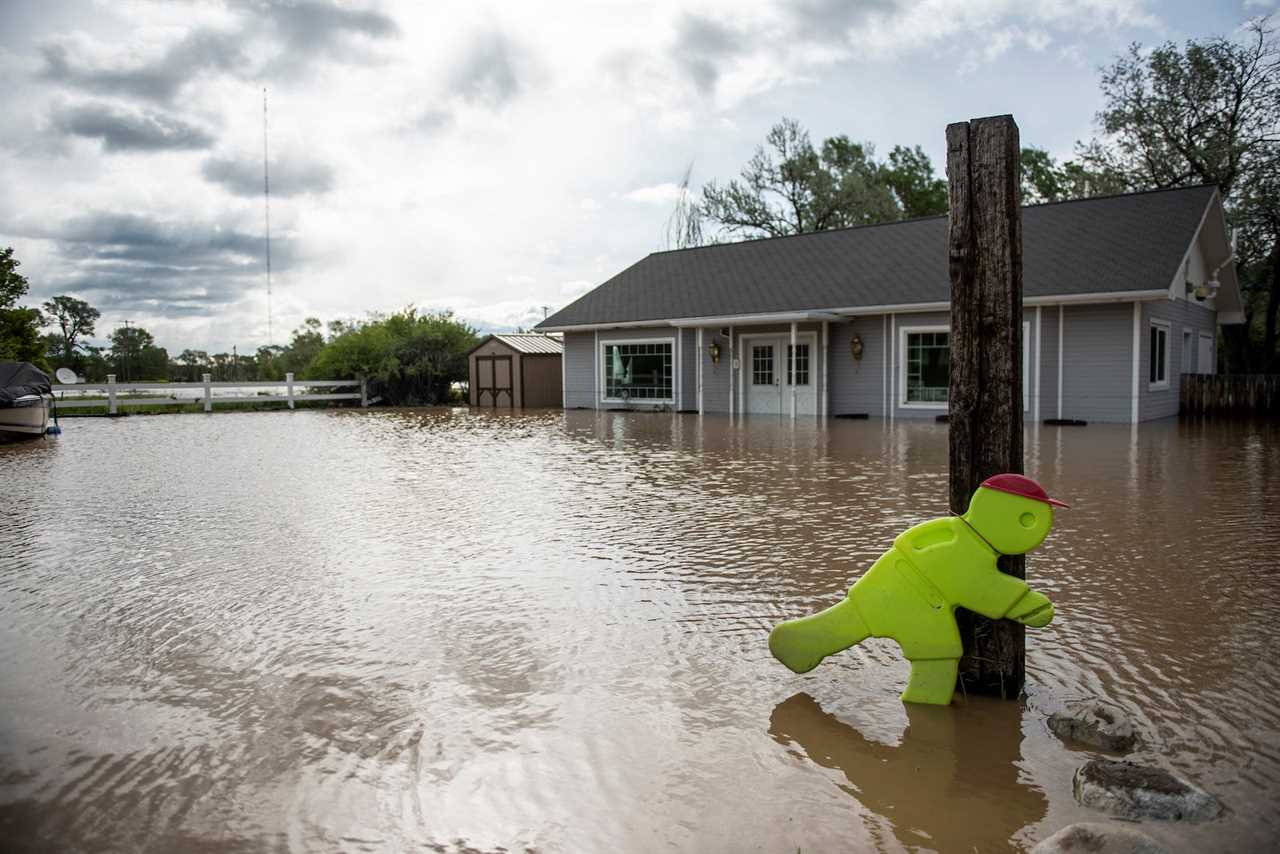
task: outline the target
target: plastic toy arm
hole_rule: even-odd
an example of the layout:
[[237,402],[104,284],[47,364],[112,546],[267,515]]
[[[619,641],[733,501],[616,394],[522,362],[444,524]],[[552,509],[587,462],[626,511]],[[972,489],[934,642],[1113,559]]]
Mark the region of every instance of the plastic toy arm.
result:
[[1009,609],[1006,616],[1025,625],[1037,628],[1047,625],[1052,619],[1054,615],[1054,608],[1049,599],[1040,592],[1028,588],[1023,596]]

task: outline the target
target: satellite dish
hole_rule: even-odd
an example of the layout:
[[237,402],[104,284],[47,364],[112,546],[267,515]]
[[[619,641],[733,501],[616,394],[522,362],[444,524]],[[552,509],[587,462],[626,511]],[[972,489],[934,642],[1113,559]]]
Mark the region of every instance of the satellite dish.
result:
[[58,381],[63,384],[75,384],[79,382],[79,378],[71,368],[61,367],[55,372],[55,376]]

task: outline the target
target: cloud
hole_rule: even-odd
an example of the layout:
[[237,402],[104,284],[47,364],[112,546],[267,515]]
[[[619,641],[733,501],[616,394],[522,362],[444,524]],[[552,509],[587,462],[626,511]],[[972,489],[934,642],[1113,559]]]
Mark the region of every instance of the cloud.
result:
[[[104,44],[79,37],[49,42],[40,48],[44,63],[40,78],[82,91],[138,98],[163,103],[172,102],[187,85],[209,74],[226,73],[244,79],[296,74],[316,60],[369,60],[367,45],[399,35],[398,27],[390,16],[371,9],[356,9],[323,0],[240,0],[231,5],[233,16],[229,27],[196,26],[165,48],[135,44],[123,55]],[[255,63],[252,56],[268,57]]]
[[491,107],[501,106],[516,96],[523,89],[518,68],[523,64],[523,52],[500,31],[492,30],[478,36],[470,45],[449,80],[450,88],[465,100]]
[[410,123],[413,128],[425,133],[430,134],[445,130],[454,124],[454,115],[449,109],[431,107],[424,110],[415,117]]
[[597,211],[601,209],[601,204],[593,198],[582,198],[579,203],[579,208],[584,211]]
[[[321,194],[333,189],[334,171],[327,163],[312,159],[297,151],[274,158],[270,165],[270,187],[272,196],[288,197],[306,194]],[[244,197],[257,197],[263,194],[263,171],[261,161],[245,157],[229,157],[209,156],[201,164],[201,173],[207,181],[221,186],[234,195]]]
[[[135,214],[97,211],[66,219],[55,226],[15,231],[29,238],[51,241],[65,264],[57,276],[46,278],[41,291],[79,293],[101,309],[150,311],[175,316],[215,314],[219,307],[231,304],[248,291],[261,286],[265,271],[263,237],[220,223],[191,220],[164,220]],[[272,236],[272,270],[288,271],[296,262],[294,240],[288,235]]]
[[52,116],[52,127],[65,134],[101,140],[106,151],[153,151],[206,149],[213,145],[215,138],[206,130],[175,117],[154,111],[141,111],[107,103],[90,103],[56,109]]
[[681,198],[682,192],[680,185],[670,182],[666,182],[661,184],[638,188],[624,194],[623,198],[632,201],[648,204],[673,204]]
[[713,94],[720,75],[720,65],[748,47],[744,38],[719,22],[703,16],[685,13],[677,23],[675,41],[671,49],[672,58],[692,81],[699,92],[705,95]]

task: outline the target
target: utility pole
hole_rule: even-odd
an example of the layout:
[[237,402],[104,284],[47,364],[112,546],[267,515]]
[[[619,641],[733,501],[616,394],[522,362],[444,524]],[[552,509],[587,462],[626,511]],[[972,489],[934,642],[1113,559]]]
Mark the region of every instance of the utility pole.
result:
[[123,355],[124,356],[123,369],[124,379],[127,383],[130,379],[129,358],[133,343],[130,333],[130,326],[132,321],[127,319],[123,321],[125,328]]
[[265,245],[267,301],[268,336],[268,346],[274,346],[273,332],[272,305],[271,260],[270,222],[269,205],[268,139],[268,115],[267,90],[264,86],[263,91],[263,167],[264,189],[264,223]]
[[[948,246],[951,289],[949,407],[949,496],[951,512],[963,515],[974,491],[986,478],[1002,472],[1023,472],[1023,429],[1021,360],[1023,278],[1020,199],[1019,131],[1011,115],[1003,115],[950,124],[946,129],[949,212]],[[959,679],[965,691],[1017,698],[1025,677],[1025,630],[1022,624],[1006,619],[993,621],[962,609],[956,613],[964,651],[959,667]],[[1025,579],[1024,556],[1000,556],[1000,571]]]

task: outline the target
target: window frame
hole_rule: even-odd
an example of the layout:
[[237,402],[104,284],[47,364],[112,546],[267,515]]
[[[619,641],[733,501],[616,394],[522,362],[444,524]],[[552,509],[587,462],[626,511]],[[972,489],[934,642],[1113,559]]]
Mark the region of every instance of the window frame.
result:
[[[1149,320],[1147,337],[1148,343],[1148,361],[1147,370],[1148,382],[1147,387],[1149,391],[1162,391],[1170,388],[1170,363],[1171,322],[1154,318]],[[1158,363],[1156,359],[1156,350],[1152,339],[1154,331],[1163,334],[1164,340],[1162,361]],[[1163,377],[1153,380],[1151,377],[1153,370],[1157,364],[1163,365]]]
[[950,324],[939,325],[903,326],[899,328],[899,378],[899,387],[898,402],[899,408],[908,409],[933,410],[946,410],[949,406],[949,401],[935,402],[909,402],[907,398],[907,372],[909,336],[915,334],[925,334],[943,332],[948,333],[948,355],[950,348]]
[[[597,353],[600,396],[600,403],[614,403],[630,405],[654,405],[675,404],[677,378],[676,351],[676,340],[674,336],[660,336],[648,338],[616,338],[600,339]],[[607,350],[608,346],[627,345],[653,345],[655,344],[667,344],[671,349],[671,363],[672,371],[670,396],[665,398],[625,398],[608,396],[607,365]]]
[[[1196,374],[1216,374],[1216,358],[1217,344],[1216,331],[1212,333],[1199,329],[1196,339]],[[1207,339],[1209,343],[1208,364],[1201,364],[1200,357],[1203,351],[1201,345]]]
[[[950,347],[950,325],[931,325],[899,327],[898,372],[898,407],[905,409],[948,410],[950,402],[908,402],[906,380],[908,335],[920,333],[948,332],[948,351]],[[1031,391],[1031,366],[1032,362],[1031,323],[1028,319],[1022,322],[1022,398],[1024,415],[1031,411],[1032,396]],[[1040,346],[1040,342],[1036,341],[1036,347]]]

